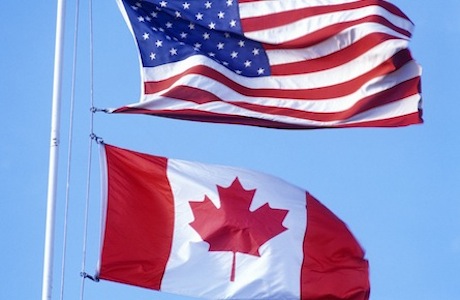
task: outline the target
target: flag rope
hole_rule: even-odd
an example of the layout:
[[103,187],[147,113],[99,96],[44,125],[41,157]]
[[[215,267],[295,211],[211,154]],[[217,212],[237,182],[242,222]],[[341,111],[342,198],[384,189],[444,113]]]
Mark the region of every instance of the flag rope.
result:
[[76,0],[75,5],[74,31],[73,50],[72,76],[71,83],[70,107],[69,114],[68,144],[67,161],[66,188],[64,211],[63,230],[62,260],[61,258],[60,300],[64,300],[65,277],[67,244],[68,222],[68,216],[70,197],[70,189],[71,167],[72,156],[73,136],[73,126],[74,116],[75,96],[76,78],[77,60],[78,38],[79,16],[79,0]]
[[[84,214],[83,235],[82,256],[81,269],[81,273],[80,300],[84,299],[85,278],[89,278],[85,271],[86,267],[87,238],[88,227],[89,211],[90,185],[91,177],[92,155],[93,137],[95,136],[93,131],[94,127],[94,95],[93,91],[94,79],[94,74],[93,69],[94,65],[93,61],[94,57],[93,50],[93,21],[92,0],[89,0],[88,3],[89,35],[89,71],[90,97],[90,137],[88,145],[88,155],[87,176],[86,189],[85,210]],[[82,275],[86,273],[86,276]]]

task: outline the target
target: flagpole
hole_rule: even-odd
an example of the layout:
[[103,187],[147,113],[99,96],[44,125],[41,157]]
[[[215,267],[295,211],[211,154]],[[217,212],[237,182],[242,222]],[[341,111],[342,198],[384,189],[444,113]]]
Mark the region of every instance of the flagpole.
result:
[[43,278],[42,293],[42,300],[47,300],[51,298],[53,275],[54,237],[55,215],[56,197],[57,185],[59,138],[60,130],[60,109],[61,99],[63,47],[64,41],[65,13],[65,0],[57,0],[56,35],[55,44],[54,72],[52,101],[51,124],[51,130],[48,179],[47,209],[46,214],[46,224],[44,252]]

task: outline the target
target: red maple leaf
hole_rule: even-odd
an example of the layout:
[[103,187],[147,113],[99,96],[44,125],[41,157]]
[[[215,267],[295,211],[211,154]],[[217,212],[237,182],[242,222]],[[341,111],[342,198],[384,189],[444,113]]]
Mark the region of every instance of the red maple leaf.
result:
[[217,185],[221,205],[220,209],[216,207],[206,194],[203,202],[189,201],[195,220],[189,224],[198,232],[202,239],[210,244],[209,251],[229,251],[233,252],[232,268],[230,280],[234,282],[235,276],[235,258],[236,252],[244,253],[260,257],[259,251],[259,247],[269,240],[286,230],[282,223],[288,212],[287,210],[271,208],[267,203],[252,212],[249,209],[256,190],[245,190],[242,186],[237,176],[232,184],[226,188]]

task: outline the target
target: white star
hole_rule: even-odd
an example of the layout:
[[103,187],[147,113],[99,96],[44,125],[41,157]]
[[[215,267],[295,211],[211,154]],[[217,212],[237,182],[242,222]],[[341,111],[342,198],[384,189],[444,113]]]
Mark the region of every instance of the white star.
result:
[[194,45],[194,49],[197,50],[197,51],[201,49],[202,44],[198,43],[195,43]]
[[139,16],[138,19],[139,22],[144,22],[144,18],[141,16]]
[[215,53],[211,52],[210,53],[209,51],[208,56],[212,57],[215,57]]
[[138,7],[142,7],[142,4],[140,2],[136,2],[135,5]]
[[260,75],[264,74],[264,70],[265,71],[263,68],[259,68],[257,71],[258,74]]
[[227,0],[226,2],[227,6],[232,6],[233,4],[233,0]]
[[229,38],[230,36],[231,35],[227,32],[225,32],[224,35],[226,38]]
[[247,59],[244,63],[245,67],[250,67],[252,62],[248,60]]
[[190,30],[194,30],[195,28],[195,27],[194,23],[190,23],[188,26]]
[[177,55],[177,49],[175,48],[171,48],[170,51],[169,51],[172,56]]
[[217,44],[217,48],[220,50],[222,50],[224,47],[224,43],[220,42]]
[[197,20],[203,20],[203,14],[201,13],[197,13],[195,16]]
[[159,40],[158,39],[155,43],[156,47],[158,48],[163,46],[163,41]]
[[181,13],[178,11],[175,12],[175,17],[177,18],[181,18]]
[[229,22],[230,26],[231,27],[236,27],[236,20],[232,20]]
[[245,45],[245,41],[241,40],[238,42],[238,44],[240,47],[244,47]]
[[147,32],[143,34],[143,39],[145,40],[149,39],[149,32],[148,34]]
[[151,15],[152,17],[157,18],[158,14],[157,12],[152,12]]
[[243,72],[240,70],[235,70],[235,73],[240,74]]
[[260,49],[256,48],[255,47],[252,51],[253,55],[256,55],[254,56],[259,55],[259,53]]
[[188,38],[187,37],[187,33],[183,32],[181,32],[180,35],[182,39]]
[[234,51],[231,53],[231,57],[234,58],[232,59],[237,58],[238,54],[238,52]]
[[203,34],[203,39],[208,40],[206,39],[210,39],[210,34],[206,32],[206,33]]
[[183,8],[185,9],[189,9],[190,7],[190,3],[186,2],[184,3],[183,4]]
[[156,58],[156,53],[151,52],[150,54],[150,58],[151,60],[155,60]]
[[151,18],[148,16],[146,16],[145,19],[146,20],[149,22],[151,21]]
[[222,63],[223,65],[227,66],[230,64],[228,62],[224,61]]
[[166,28],[172,28],[173,24],[170,22],[168,22],[165,24]]
[[219,11],[218,16],[219,19],[223,19],[225,17],[225,13],[221,11]]
[[208,25],[210,29],[215,29],[216,25],[214,22],[212,22]]
[[212,5],[212,3],[208,1],[205,3],[205,8],[208,9],[210,9]]
[[167,6],[167,2],[166,1],[162,1],[159,3],[161,7],[166,7]]

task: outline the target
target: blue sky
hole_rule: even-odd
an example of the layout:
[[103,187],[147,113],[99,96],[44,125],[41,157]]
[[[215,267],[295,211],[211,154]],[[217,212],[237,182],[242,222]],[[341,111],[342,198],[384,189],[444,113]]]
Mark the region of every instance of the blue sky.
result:
[[[457,116],[458,102],[460,27],[460,4],[457,0],[435,1],[393,0],[417,24],[410,48],[414,57],[423,67],[422,86],[425,124],[395,129],[359,129],[292,131],[180,121],[146,116],[95,114],[94,131],[108,143],[136,150],[175,158],[243,167],[270,173],[308,190],[345,222],[365,249],[370,264],[372,300],[442,299],[447,300],[458,299],[460,288],[458,272],[460,265],[460,123]],[[2,1],[0,5],[0,30],[2,37],[0,79],[1,122],[0,169],[2,196],[0,203],[0,227],[2,267],[0,299],[38,299],[41,294],[46,207],[56,5],[55,1],[38,1],[31,5],[20,5],[16,2]],[[140,81],[137,53],[130,33],[114,1],[94,1],[94,99],[96,107],[115,107],[138,101]],[[73,151],[69,209],[67,254],[65,278],[65,298],[74,299],[79,298],[88,156],[89,114],[88,2],[82,1],[79,40]],[[67,1],[67,7],[58,198],[57,208],[53,299],[59,299],[66,170],[74,8],[74,1]],[[94,274],[99,252],[99,168],[98,148],[93,145],[86,271]],[[86,281],[84,299],[188,299],[181,297],[108,282],[95,283]]]

